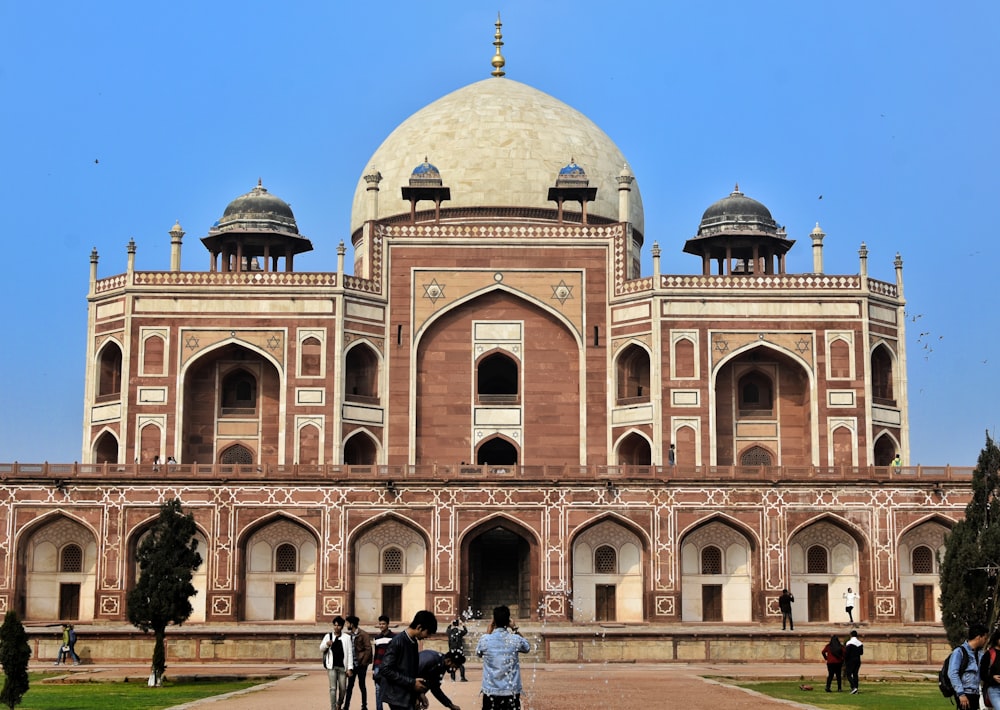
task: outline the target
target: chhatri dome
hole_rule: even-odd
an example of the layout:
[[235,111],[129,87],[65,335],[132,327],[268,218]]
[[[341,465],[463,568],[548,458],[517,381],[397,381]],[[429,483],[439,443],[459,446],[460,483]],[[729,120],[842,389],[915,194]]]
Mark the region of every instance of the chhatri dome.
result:
[[[401,197],[401,188],[408,185],[415,166],[429,159],[440,172],[444,185],[450,188],[450,199],[441,205],[442,209],[497,207],[556,209],[547,194],[571,157],[597,190],[595,200],[586,206],[589,218],[600,217],[619,222],[619,178],[627,161],[613,141],[586,116],[548,94],[503,76],[498,24],[498,50],[493,62],[494,76],[463,87],[439,99],[409,117],[387,137],[365,165],[365,174],[379,172],[378,219],[410,213],[411,205]],[[367,182],[361,178],[354,196],[350,232],[360,229],[367,217]],[[644,230],[642,202],[636,182],[631,185],[629,219],[640,236]]]

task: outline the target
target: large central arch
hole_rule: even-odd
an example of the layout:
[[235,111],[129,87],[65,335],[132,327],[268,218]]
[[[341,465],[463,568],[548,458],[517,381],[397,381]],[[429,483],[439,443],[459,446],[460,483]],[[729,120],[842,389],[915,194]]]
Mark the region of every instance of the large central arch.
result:
[[[247,451],[236,463],[280,463],[283,428],[281,412],[281,375],[271,360],[255,350],[236,343],[227,343],[200,356],[186,367],[183,378],[183,402],[180,450],[182,462],[221,462],[224,452]],[[243,461],[248,455],[252,461]]]
[[462,539],[462,583],[463,597],[468,600],[469,609],[463,611],[489,619],[493,608],[500,605],[509,606],[513,618],[529,620],[540,601],[540,590],[532,582],[532,571],[539,569],[538,549],[533,535],[521,525],[506,517],[494,517],[478,525]]
[[802,359],[764,342],[739,351],[719,365],[713,376],[714,457],[716,465],[782,466],[805,466],[817,464],[817,416],[812,373]]

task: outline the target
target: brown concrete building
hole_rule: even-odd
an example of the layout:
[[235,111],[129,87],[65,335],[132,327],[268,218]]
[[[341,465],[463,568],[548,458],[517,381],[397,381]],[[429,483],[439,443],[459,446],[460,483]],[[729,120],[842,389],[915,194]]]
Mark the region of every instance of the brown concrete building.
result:
[[[672,235],[646,235],[638,180],[611,139],[580,113],[546,94],[504,77],[498,24],[494,76],[446,95],[404,121],[375,152],[359,181],[352,212],[353,274],[342,243],[336,271],[308,271],[311,241],[299,233],[291,208],[260,185],[230,203],[202,241],[209,254],[205,271],[181,271],[182,228],[170,230],[171,271],[142,271],[130,242],[125,273],[99,277],[96,251],[91,257],[82,465],[5,466],[7,541],[0,600],[32,619],[123,620],[125,595],[135,575],[133,553],[161,501],[178,495],[198,522],[206,563],[198,574],[195,622],[310,621],[354,611],[367,623],[385,610],[398,620],[426,607],[446,618],[508,602],[522,618],[573,621],[762,623],[774,620],[783,586],[796,593],[800,620],[839,620],[847,587],[861,591],[860,618],[889,623],[935,620],[937,585],[935,552],[965,506],[968,472],[892,465],[908,453],[903,265],[900,257],[871,276],[863,243],[856,274],[825,274],[821,228],[806,236],[814,258],[811,273],[787,273],[785,256],[794,244],[766,207],[736,189],[706,209],[691,207],[696,233],[682,244]],[[693,254],[691,274],[661,273],[661,247]],[[653,274],[640,274],[640,254],[651,248]]]

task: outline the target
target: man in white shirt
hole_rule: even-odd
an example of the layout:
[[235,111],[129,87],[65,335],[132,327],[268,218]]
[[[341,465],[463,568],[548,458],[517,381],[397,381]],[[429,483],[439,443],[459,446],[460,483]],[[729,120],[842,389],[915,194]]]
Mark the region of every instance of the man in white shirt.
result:
[[320,645],[320,649],[323,654],[323,665],[327,669],[330,689],[331,710],[342,710],[346,693],[347,679],[349,675],[353,675],[354,663],[354,655],[351,635],[343,633],[345,621],[342,617],[338,616],[333,619],[333,631],[325,635]]
[[854,623],[853,614],[853,610],[860,598],[860,595],[852,590],[852,588],[848,588],[846,592],[842,595],[845,601],[845,610],[849,617],[849,623]]

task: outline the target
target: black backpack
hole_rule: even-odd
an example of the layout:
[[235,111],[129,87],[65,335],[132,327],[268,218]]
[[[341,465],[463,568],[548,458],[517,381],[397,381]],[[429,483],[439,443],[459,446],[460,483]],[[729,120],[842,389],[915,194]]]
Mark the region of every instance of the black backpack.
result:
[[[955,696],[956,692],[950,679],[949,672],[950,662],[954,651],[946,657],[939,673],[938,682],[940,691],[945,698],[951,698]],[[963,646],[957,648],[962,654],[962,659],[960,662],[958,672],[960,678],[967,669],[970,661],[968,653]]]

